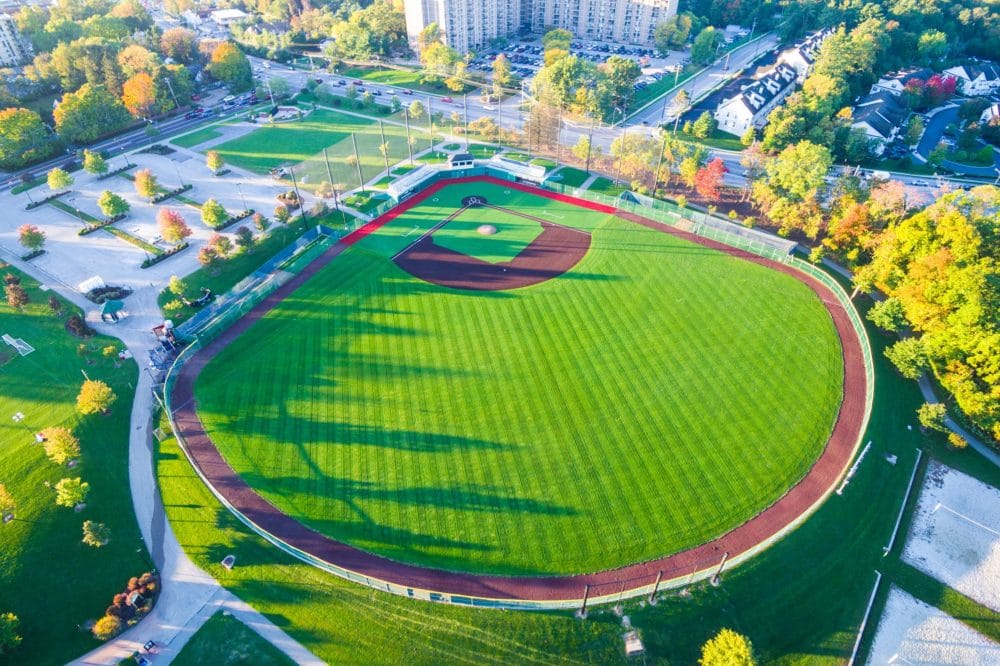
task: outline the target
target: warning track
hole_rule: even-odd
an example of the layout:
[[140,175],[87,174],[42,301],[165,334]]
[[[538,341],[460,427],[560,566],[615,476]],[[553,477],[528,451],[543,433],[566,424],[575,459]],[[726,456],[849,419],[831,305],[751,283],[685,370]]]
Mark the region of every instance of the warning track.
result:
[[[817,280],[783,264],[658,223],[638,215],[528,186],[484,176],[440,181],[339,242],[307,267],[300,275],[278,289],[208,345],[196,352],[180,369],[170,396],[175,430],[184,443],[189,458],[212,487],[235,510],[261,530],[310,557],[370,579],[447,595],[509,601],[554,602],[615,595],[717,566],[725,556],[734,559],[779,536],[817,506],[827,496],[850,463],[864,423],[867,386],[862,345],[847,313],[834,294]],[[219,453],[198,417],[194,389],[198,376],[211,359],[345,249],[447,185],[485,180],[591,209],[617,214],[620,218],[789,274],[809,286],[820,298],[832,318],[843,347],[844,393],[834,428],[822,454],[805,477],[766,510],[711,542],[659,559],[598,572],[565,576],[527,577],[481,575],[432,569],[404,564],[360,550],[315,532],[270,504],[245,483]],[[402,258],[408,258],[419,247],[419,243]]]

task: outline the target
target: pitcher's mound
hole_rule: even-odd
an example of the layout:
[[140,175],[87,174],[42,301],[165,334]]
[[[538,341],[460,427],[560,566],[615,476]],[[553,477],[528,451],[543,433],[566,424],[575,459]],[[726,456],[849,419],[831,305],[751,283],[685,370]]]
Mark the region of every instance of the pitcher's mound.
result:
[[498,230],[494,225],[486,224],[481,225],[477,228],[477,232],[482,235],[495,235]]

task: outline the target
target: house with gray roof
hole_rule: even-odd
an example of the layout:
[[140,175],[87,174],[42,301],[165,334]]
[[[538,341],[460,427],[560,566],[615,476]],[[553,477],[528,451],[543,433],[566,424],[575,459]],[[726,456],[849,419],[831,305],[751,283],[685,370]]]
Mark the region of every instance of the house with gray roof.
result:
[[1000,92],[1000,65],[986,61],[957,66],[944,70],[944,74],[955,77],[958,89],[966,96],[984,96]]
[[765,125],[768,114],[782,102],[796,87],[797,71],[785,63],[779,63],[774,67],[768,70],[742,89],[739,93],[722,101],[714,114],[720,130],[740,137],[751,127],[759,128]]
[[852,112],[852,128],[862,129],[869,138],[874,154],[881,155],[886,145],[890,143],[896,139],[908,114],[906,107],[894,94],[885,90],[881,90],[869,94],[859,99],[854,106]]

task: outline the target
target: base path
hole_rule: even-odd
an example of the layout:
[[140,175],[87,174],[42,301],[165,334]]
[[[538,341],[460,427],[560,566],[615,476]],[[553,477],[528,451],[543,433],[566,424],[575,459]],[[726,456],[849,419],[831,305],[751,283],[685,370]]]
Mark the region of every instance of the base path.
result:
[[[439,593],[446,602],[455,596],[507,601],[516,606],[518,601],[553,602],[613,596],[715,568],[726,559],[738,558],[777,538],[811,512],[831,492],[852,459],[864,425],[867,390],[862,346],[848,313],[833,293],[815,279],[787,266],[617,209],[524,185],[486,177],[440,181],[332,247],[301,274],[274,292],[208,345],[196,352],[179,370],[171,397],[175,427],[185,443],[188,455],[217,493],[258,529],[314,559],[352,573],[373,586],[388,590],[387,582],[399,587]],[[212,358],[350,245],[450,183],[477,181],[501,182],[504,186],[610,213],[630,221],[793,276],[810,287],[826,306],[841,339],[844,364],[844,395],[832,434],[822,454],[806,476],[770,507],[733,530],[708,543],[652,561],[588,574],[547,577],[517,577],[459,573],[402,564],[337,541],[310,529],[266,501],[244,482],[217,450],[197,414],[194,390],[199,374]]]

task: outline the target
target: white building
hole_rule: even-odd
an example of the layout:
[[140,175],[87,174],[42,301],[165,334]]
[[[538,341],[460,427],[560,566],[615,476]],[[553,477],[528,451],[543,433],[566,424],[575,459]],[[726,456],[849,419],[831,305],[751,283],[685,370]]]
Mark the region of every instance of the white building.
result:
[[223,9],[212,11],[210,15],[213,22],[220,26],[226,27],[238,22],[246,20],[249,16],[246,12],[238,9]]
[[985,109],[981,115],[980,120],[981,124],[1000,123],[1000,103],[995,103]]
[[656,24],[676,14],[678,0],[404,0],[408,36],[413,42],[426,25],[437,23],[441,29],[445,43],[462,53],[488,47],[493,40],[513,36],[523,29],[537,33],[553,28],[564,28],[579,38],[620,43],[651,44]]
[[759,128],[765,125],[768,114],[782,102],[796,87],[797,71],[784,62],[777,64],[741,90],[739,94],[724,100],[718,107],[714,115],[720,130],[740,137],[751,127]]
[[890,72],[881,77],[870,89],[870,93],[874,94],[880,91],[884,91],[892,94],[898,96],[902,94],[908,82],[915,79],[925,83],[935,73],[931,70],[926,68],[918,68],[914,67],[894,72]]
[[0,14],[0,67],[13,67],[24,63],[31,59],[31,50],[27,43],[19,34],[12,16],[7,14]]
[[783,51],[779,55],[778,62],[786,64],[797,72],[797,81],[800,85],[805,79],[814,63],[823,43],[833,32],[832,27],[811,34],[802,41]]
[[991,61],[954,67],[944,70],[944,74],[956,77],[958,89],[966,96],[986,96],[1000,91],[1000,67]]
[[896,95],[884,90],[880,90],[863,97],[853,106],[852,119],[852,128],[861,129],[871,141],[873,152],[878,155],[882,154],[886,145],[892,142],[897,138],[908,112]]

